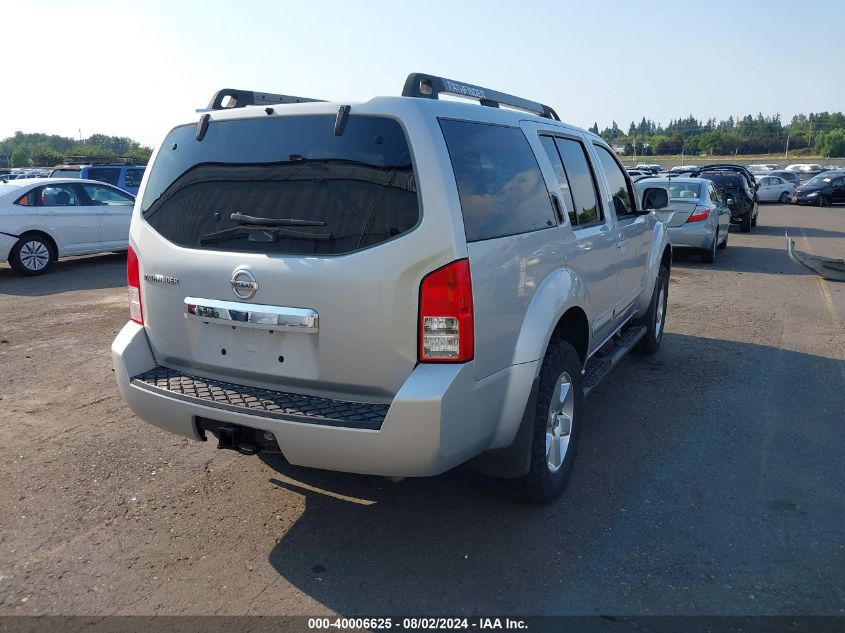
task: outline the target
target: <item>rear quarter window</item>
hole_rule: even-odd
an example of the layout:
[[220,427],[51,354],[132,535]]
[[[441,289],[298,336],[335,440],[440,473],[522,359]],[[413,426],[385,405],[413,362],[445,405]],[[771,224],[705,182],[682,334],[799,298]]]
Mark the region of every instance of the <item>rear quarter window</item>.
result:
[[124,182],[125,187],[139,187],[144,173],[144,169],[127,169],[125,173]]
[[471,242],[529,232],[555,226],[556,222],[548,191],[536,158],[521,128],[480,123],[441,119],[440,124],[448,149],[459,194],[467,242]]

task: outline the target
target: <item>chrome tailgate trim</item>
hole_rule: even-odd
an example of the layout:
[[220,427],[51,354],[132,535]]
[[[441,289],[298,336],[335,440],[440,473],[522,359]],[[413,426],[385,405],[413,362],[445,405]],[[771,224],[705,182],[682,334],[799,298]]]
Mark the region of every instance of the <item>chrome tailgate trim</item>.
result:
[[248,327],[259,329],[293,331],[307,333],[317,333],[319,329],[319,317],[317,312],[311,309],[250,304],[191,297],[185,297],[184,302],[186,319],[193,319],[213,324]]

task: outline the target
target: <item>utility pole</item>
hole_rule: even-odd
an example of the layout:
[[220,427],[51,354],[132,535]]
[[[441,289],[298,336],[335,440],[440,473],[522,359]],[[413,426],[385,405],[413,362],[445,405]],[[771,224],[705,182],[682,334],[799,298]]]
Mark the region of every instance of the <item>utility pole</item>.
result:
[[789,137],[789,132],[788,130],[787,136],[785,150],[784,159],[788,161],[788,155],[789,141],[790,135]]

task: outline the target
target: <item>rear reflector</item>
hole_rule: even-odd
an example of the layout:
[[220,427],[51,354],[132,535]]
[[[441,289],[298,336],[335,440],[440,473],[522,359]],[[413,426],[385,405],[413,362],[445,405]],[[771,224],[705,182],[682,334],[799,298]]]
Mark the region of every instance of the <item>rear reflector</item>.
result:
[[693,212],[686,221],[687,223],[705,220],[708,218],[711,210],[710,208],[704,207],[697,205]]
[[141,300],[139,266],[137,255],[130,245],[127,252],[127,279],[130,319],[140,324],[144,324]]
[[474,357],[474,331],[472,285],[468,260],[464,259],[452,263],[431,273],[422,280],[420,292],[419,323],[419,362],[466,362]]

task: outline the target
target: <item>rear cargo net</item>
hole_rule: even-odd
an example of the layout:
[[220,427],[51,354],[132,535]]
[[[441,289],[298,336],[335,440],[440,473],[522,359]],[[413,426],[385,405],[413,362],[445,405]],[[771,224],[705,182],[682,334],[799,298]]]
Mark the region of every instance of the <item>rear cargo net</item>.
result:
[[184,374],[175,370],[160,366],[136,376],[131,381],[134,386],[203,405],[249,415],[316,424],[374,430],[380,429],[390,405],[344,401],[250,387]]

